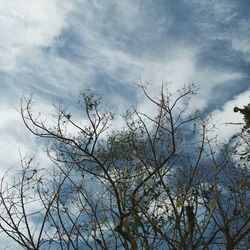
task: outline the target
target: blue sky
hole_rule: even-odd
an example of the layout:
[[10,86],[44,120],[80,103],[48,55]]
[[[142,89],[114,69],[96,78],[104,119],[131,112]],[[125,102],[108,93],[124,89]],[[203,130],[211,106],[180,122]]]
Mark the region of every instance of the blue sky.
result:
[[[1,87],[0,98],[1,105],[0,114],[1,171],[5,170],[16,165],[19,159],[19,151],[42,154],[36,140],[25,129],[15,108],[20,108],[20,100],[23,95],[34,95],[41,111],[48,111],[48,104],[60,99],[74,107],[80,90],[91,88],[97,91],[108,105],[120,114],[137,100],[137,94],[132,84],[138,80],[149,81],[153,84],[152,91],[158,90],[162,81],[172,82],[173,91],[188,83],[196,83],[201,86],[200,95],[192,101],[197,107],[211,111],[219,125],[224,122],[240,122],[241,116],[232,112],[233,106],[247,104],[250,96],[250,21],[249,17],[250,5],[249,0],[181,0],[177,1],[169,0],[119,0],[14,0],[0,2],[0,83]],[[237,129],[221,127],[221,134],[228,138]],[[149,107],[141,100],[141,108],[146,111]]]
[[37,109],[43,112],[50,112],[49,106],[53,101],[62,100],[74,108],[80,91],[90,87],[103,96],[104,102],[120,114],[137,101],[140,108],[144,111],[150,111],[150,106],[146,105],[143,99],[138,97],[133,84],[139,80],[152,82],[152,93],[156,92],[163,81],[172,82],[172,89],[174,90],[193,82],[200,85],[200,95],[193,100],[193,104],[201,109],[208,110],[213,113],[215,121],[218,125],[218,132],[222,138],[228,138],[240,128],[236,127],[226,127],[223,122],[241,122],[241,116],[232,112],[234,105],[240,106],[249,103],[250,89],[250,2],[246,0],[53,0],[8,0],[0,2],[0,119],[0,172],[1,176],[9,167],[19,167],[20,154],[36,154],[39,162],[45,166],[50,164],[41,146],[25,128],[17,111],[20,107],[21,96],[33,94],[38,103]]

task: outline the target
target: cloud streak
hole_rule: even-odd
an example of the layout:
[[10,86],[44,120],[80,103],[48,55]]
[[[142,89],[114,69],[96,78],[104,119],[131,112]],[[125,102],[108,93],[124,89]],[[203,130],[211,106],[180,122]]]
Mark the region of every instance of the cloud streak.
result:
[[[24,147],[24,140],[21,135],[23,130],[17,113],[13,107],[20,107],[20,97],[33,93],[46,107],[49,102],[63,99],[66,103],[73,106],[80,90],[87,88],[93,88],[100,94],[108,105],[115,108],[118,112],[122,112],[135,102],[137,95],[132,84],[139,79],[153,82],[153,91],[157,90],[162,81],[171,81],[173,90],[181,87],[185,84],[195,82],[201,86],[201,92],[199,97],[193,101],[193,105],[214,112],[218,116],[229,118],[229,104],[233,102],[247,103],[249,94],[250,38],[249,34],[250,22],[248,15],[249,7],[245,1],[205,1],[191,0],[154,2],[145,0],[137,1],[110,1],[44,0],[38,1],[14,0],[0,3],[0,27],[1,33],[0,48],[1,112],[1,145],[3,149],[6,140],[12,143],[2,152],[2,156],[13,148]],[[32,137],[26,137],[26,145],[31,145]],[[1,163],[3,169],[7,169],[8,161]],[[224,135],[229,136],[235,131],[231,130]],[[12,155],[13,162],[18,160]],[[11,129],[9,124],[14,124]]]

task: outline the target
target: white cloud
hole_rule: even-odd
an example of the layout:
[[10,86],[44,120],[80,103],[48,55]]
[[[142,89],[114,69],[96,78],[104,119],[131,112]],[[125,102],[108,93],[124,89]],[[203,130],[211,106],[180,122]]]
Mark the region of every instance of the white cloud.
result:
[[142,81],[148,81],[153,83],[157,85],[163,82],[171,82],[175,90],[183,86],[183,85],[194,81],[195,77],[195,57],[196,53],[195,49],[191,48],[189,49],[185,48],[175,48],[174,54],[167,55],[163,58],[152,60],[146,58],[142,58],[138,63],[141,69],[141,75]]
[[[201,15],[197,16],[201,19],[200,20],[199,24],[203,27],[211,30],[212,29],[216,28],[220,24],[229,22],[234,19],[237,15],[235,11],[236,6],[237,6],[234,1],[223,0],[219,1],[215,0],[205,0],[201,1],[197,0],[185,0],[187,3],[193,5],[198,13]],[[213,18],[212,20],[208,18]]]
[[[176,18],[169,8],[166,8],[166,14],[157,17],[158,11],[146,1],[107,1],[35,0],[15,0],[0,2],[0,28],[1,32],[0,51],[0,71],[7,71],[12,78],[9,82],[8,94],[16,107],[22,94],[31,91],[38,95],[44,94],[64,98],[70,100],[77,97],[78,90],[95,83],[95,87],[103,87],[106,75],[115,84],[128,84],[139,79],[146,80],[153,83],[152,94],[154,95],[162,82],[168,81],[172,83],[173,90],[180,88],[185,84],[194,82],[201,85],[201,96],[193,100],[193,105],[202,108],[206,107],[209,96],[214,87],[222,83],[241,79],[243,75],[238,69],[233,70],[214,67],[201,67],[197,62],[196,56],[204,49],[203,45],[191,44],[176,39],[176,43],[162,46],[161,38],[163,34],[171,36],[168,32],[172,29]],[[206,27],[200,37],[206,37],[204,44],[221,36],[229,38],[230,32],[221,34],[215,31],[218,23],[228,22],[234,18],[234,4],[225,5],[225,1],[220,2],[214,1],[195,1],[188,2],[197,5],[196,11],[203,17],[197,24]],[[109,104],[117,109],[121,113],[129,107],[126,95],[121,101],[117,96],[110,95]],[[21,130],[17,132],[20,137],[12,135],[6,139],[8,125],[3,132],[5,140],[12,141],[11,147],[16,147],[12,144],[23,143]],[[242,44],[235,40],[234,47],[242,51],[247,50],[247,40],[242,39]],[[10,115],[2,124],[17,124],[16,127],[20,127],[20,123],[12,119],[12,111],[6,107]],[[143,100],[138,106],[145,110],[150,111],[150,107],[145,105]],[[63,56],[57,49],[63,50],[69,53],[74,52],[67,57]],[[153,40],[158,42],[148,51],[147,45]],[[40,48],[50,47],[50,52],[45,52]],[[153,52],[158,49],[162,49],[161,53],[156,55]],[[41,101],[47,105],[44,95]],[[216,18],[210,20],[211,16]]]
[[[36,140],[36,136],[30,133],[24,124],[22,120],[21,115],[12,105],[7,105],[1,104],[0,117],[1,117],[0,130],[0,166],[0,177],[9,169],[20,169],[20,162],[21,158],[27,154],[32,157],[35,155],[36,162],[40,162],[40,166],[45,168],[50,167],[51,163],[48,158],[43,145]],[[41,113],[51,113],[51,106],[45,102],[40,102],[37,108]],[[17,105],[15,105],[17,109],[21,108]],[[33,114],[37,117],[36,113]]]
[[232,35],[232,46],[234,49],[239,51],[242,52],[245,58],[249,63],[250,61],[250,25],[249,20],[245,19],[241,20],[240,20],[238,24],[238,28]]
[[[19,107],[20,97],[24,94],[29,95],[31,91],[37,96],[39,105],[37,109],[42,112],[49,113],[49,100],[52,96],[76,103],[78,91],[83,90],[86,86],[105,89],[112,90],[105,78],[109,78],[113,85],[119,89],[119,84],[128,84],[139,79],[152,82],[151,96],[157,95],[161,83],[167,81],[172,82],[172,90],[179,89],[185,84],[194,82],[201,85],[201,94],[196,98],[192,99],[192,105],[204,109],[217,86],[231,82],[237,82],[245,76],[238,66],[233,69],[218,67],[215,59],[213,65],[206,65],[206,59],[202,67],[197,60],[197,55],[207,49],[211,43],[217,39],[228,41],[229,47],[242,53],[249,63],[250,54],[249,20],[237,18],[240,14],[236,11],[237,1],[197,0],[186,0],[186,4],[191,4],[193,12],[187,14],[192,16],[199,33],[195,38],[190,28],[190,38],[194,43],[183,40],[177,26],[179,19],[184,24],[185,17],[171,12],[172,1],[163,1],[164,14],[159,15],[158,4],[152,4],[148,1],[72,0],[11,0],[0,2],[0,78],[3,72],[8,75],[5,85],[1,92],[0,127],[0,154],[1,176],[10,167],[17,167],[19,160],[19,148],[22,153],[37,154],[36,161],[46,167],[51,164],[34,136],[30,134],[24,126],[19,115],[11,106]],[[213,112],[215,122],[218,128],[215,132],[221,141],[228,138],[241,129],[241,126],[225,125],[226,122],[242,122],[242,115],[233,112],[233,107],[245,105],[249,102],[250,91],[246,91],[225,103],[221,110],[217,110]],[[122,93],[118,96],[108,92],[110,106],[115,108],[119,114],[129,107],[129,97]],[[138,108],[143,112],[155,114],[155,109],[142,98],[138,97]],[[114,121],[114,128],[120,128],[123,123],[122,118],[117,115],[118,119]],[[76,133],[69,126],[68,133]],[[83,121],[81,117],[76,116],[76,120]],[[169,42],[168,36],[172,38],[174,42]],[[237,20],[235,25],[228,25]],[[224,98],[223,90],[220,94]],[[220,59],[220,50],[217,57]],[[189,29],[188,23],[185,29]]]
[[[217,128],[214,132],[216,135],[219,141],[225,141],[229,139],[230,137],[239,132],[240,132],[244,125],[243,117],[243,115],[239,113],[235,113],[234,114],[233,109],[235,106],[239,107],[243,107],[243,106],[248,104],[250,100],[250,90],[248,90],[236,96],[231,100],[225,103],[221,110],[215,110],[212,114],[213,119],[215,124]],[[230,123],[243,123],[242,125],[237,125],[227,124]]]
[[12,70],[15,66],[15,62],[19,56],[25,54],[30,49],[39,46],[49,46],[60,33],[62,29],[67,26],[66,17],[67,13],[72,9],[72,5],[70,1],[46,0],[14,0],[12,1],[1,1],[0,8],[0,28],[1,32],[0,55],[0,64],[1,70]]

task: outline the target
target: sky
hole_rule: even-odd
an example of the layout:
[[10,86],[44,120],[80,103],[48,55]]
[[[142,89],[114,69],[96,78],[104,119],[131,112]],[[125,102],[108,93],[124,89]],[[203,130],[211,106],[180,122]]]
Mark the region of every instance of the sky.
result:
[[[200,95],[192,101],[200,110],[207,110],[213,114],[218,126],[218,133],[227,139],[240,128],[222,125],[226,122],[241,122],[243,117],[232,112],[233,107],[249,103],[250,89],[250,2],[245,0],[115,0],[0,0],[0,149],[0,172],[1,176],[7,169],[19,167],[20,155],[33,154],[45,165],[49,163],[37,139],[29,133],[23,124],[19,113],[21,97],[33,95],[41,112],[48,112],[50,103],[61,101],[74,108],[77,102],[80,90],[90,88],[96,91],[102,96],[105,103],[118,114],[123,112],[136,102],[144,103],[135,90],[134,83],[148,81],[153,84],[152,91],[159,89],[162,82],[170,82],[174,91],[187,84],[194,83],[200,86]],[[141,105],[145,110],[150,107]]]
[[50,103],[61,101],[74,108],[77,102],[80,90],[90,88],[96,91],[102,96],[105,103],[118,114],[123,112],[136,102],[144,101],[137,96],[134,85],[138,81],[149,81],[155,90],[160,88],[162,82],[170,82],[174,91],[191,82],[200,86],[200,96],[193,100],[193,104],[202,110],[209,110],[220,128],[219,133],[228,138],[239,128],[220,125],[225,122],[241,122],[241,115],[231,112],[235,105],[241,106],[249,102],[250,90],[250,21],[249,17],[250,5],[249,0],[155,0],[44,0],[16,0],[8,1],[0,0],[0,116],[0,154],[1,174],[11,167],[19,166],[20,154],[37,154],[37,158],[47,163],[37,139],[26,130],[19,114],[21,98],[32,94],[37,102],[39,111],[47,113]]

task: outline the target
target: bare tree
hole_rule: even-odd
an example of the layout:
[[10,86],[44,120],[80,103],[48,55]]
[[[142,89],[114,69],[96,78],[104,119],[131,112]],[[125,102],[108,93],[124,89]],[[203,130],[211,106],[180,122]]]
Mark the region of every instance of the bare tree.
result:
[[[210,132],[212,128],[209,118],[197,111],[191,111],[190,98],[197,93],[197,88],[193,85],[188,86],[174,94],[170,93],[167,85],[163,84],[159,97],[150,96],[147,85],[139,85],[155,111],[154,115],[140,112],[136,107],[131,108],[124,116],[125,125],[123,129],[113,131],[111,126],[114,115],[110,112],[103,111],[101,100],[91,91],[82,92],[79,104],[85,123],[73,120],[74,116],[65,108],[58,106],[50,125],[38,115],[34,115],[32,99],[23,99],[21,114],[25,125],[35,135],[46,140],[48,155],[53,163],[53,168],[43,169],[33,166],[32,161],[23,159],[20,179],[11,184],[5,183],[6,176],[2,178],[0,198],[1,204],[0,229],[25,249],[177,249],[247,249],[249,237],[249,184],[247,178],[249,171],[246,158],[237,157],[238,138],[234,138],[228,145],[218,145]],[[250,134],[242,135],[243,139]]]

